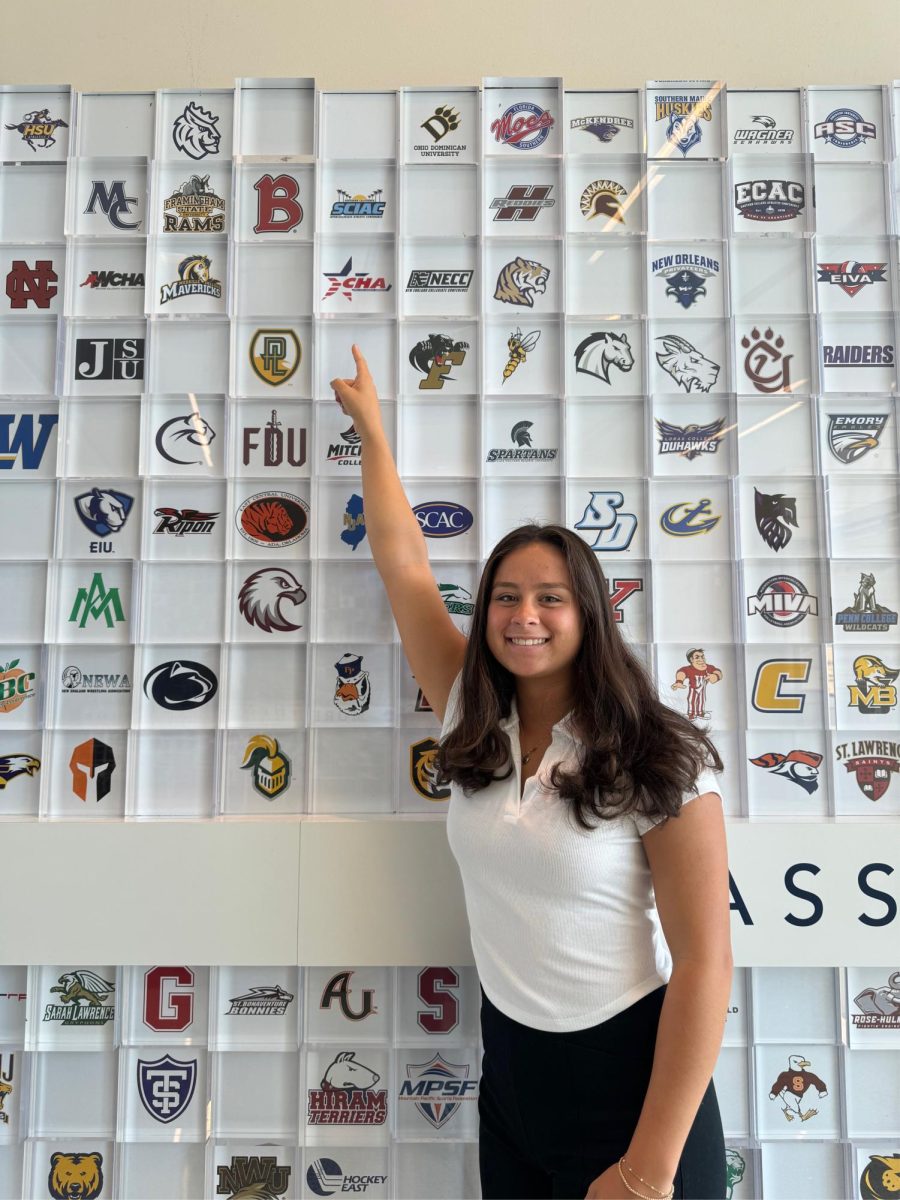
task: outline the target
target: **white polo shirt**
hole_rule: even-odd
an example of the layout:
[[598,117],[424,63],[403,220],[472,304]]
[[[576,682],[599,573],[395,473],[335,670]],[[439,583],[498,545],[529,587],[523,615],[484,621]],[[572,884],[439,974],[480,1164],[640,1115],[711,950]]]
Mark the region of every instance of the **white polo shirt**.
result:
[[[497,1008],[518,1022],[541,1030],[566,1032],[593,1026],[621,1011],[670,979],[672,960],[659,923],[649,865],[640,837],[658,822],[637,813],[600,822],[590,832],[577,827],[568,804],[547,783],[553,765],[576,755],[579,745],[565,718],[553,727],[551,743],[536,774],[526,781],[521,801],[519,723],[514,699],[510,717],[499,723],[509,737],[515,772],[468,797],[457,784],[451,784],[447,828],[449,843],[461,873],[476,965],[484,991]],[[716,774],[705,770],[684,802],[707,792],[721,793]],[[455,726],[461,676],[456,677],[448,702],[441,736]]]

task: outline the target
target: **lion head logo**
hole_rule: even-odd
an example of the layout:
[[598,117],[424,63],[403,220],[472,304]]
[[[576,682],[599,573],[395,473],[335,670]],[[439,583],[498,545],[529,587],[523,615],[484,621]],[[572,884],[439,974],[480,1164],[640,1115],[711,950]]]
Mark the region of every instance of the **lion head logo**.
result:
[[67,1154],[57,1152],[52,1154],[48,1185],[50,1195],[56,1200],[92,1200],[100,1195],[103,1187],[102,1156],[99,1152]]
[[219,118],[195,102],[189,102],[179,117],[175,120],[172,131],[174,144],[178,150],[197,160],[219,152],[221,135],[216,126]]
[[281,611],[282,603],[291,602],[296,608],[307,599],[307,594],[300,583],[291,572],[280,568],[264,568],[253,573],[244,581],[239,593],[239,610],[248,623],[267,632],[280,631],[292,631],[303,627],[298,623],[293,621]]
[[533,307],[535,296],[543,295],[546,291],[550,270],[537,262],[518,257],[503,267],[498,277],[494,299],[515,305]]

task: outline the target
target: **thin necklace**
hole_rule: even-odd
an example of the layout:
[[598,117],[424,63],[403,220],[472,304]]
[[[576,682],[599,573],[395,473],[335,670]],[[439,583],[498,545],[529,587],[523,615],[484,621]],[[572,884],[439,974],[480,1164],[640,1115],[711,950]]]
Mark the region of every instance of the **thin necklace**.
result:
[[521,764],[523,767],[527,765],[531,757],[539,746],[535,745],[525,754],[521,756]]

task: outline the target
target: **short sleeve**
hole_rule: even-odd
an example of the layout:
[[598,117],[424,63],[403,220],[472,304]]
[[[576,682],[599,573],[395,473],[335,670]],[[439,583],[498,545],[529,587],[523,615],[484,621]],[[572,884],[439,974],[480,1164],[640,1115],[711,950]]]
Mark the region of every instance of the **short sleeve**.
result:
[[443,723],[441,729],[441,739],[453,729],[459,719],[460,711],[460,700],[462,677],[462,672],[459,672],[453,682],[448,696]]
[[[708,793],[715,793],[722,797],[721,785],[717,774],[710,769],[706,768],[697,777],[694,787],[683,795],[682,804],[686,804],[698,796]],[[632,815],[638,834],[642,836],[664,820],[664,816],[651,816],[637,812]]]

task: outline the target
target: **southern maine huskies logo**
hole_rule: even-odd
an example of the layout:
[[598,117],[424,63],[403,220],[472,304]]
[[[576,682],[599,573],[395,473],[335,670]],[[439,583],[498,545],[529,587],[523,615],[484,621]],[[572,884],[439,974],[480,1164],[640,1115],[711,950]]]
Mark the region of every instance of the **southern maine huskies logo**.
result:
[[180,151],[196,161],[208,156],[219,152],[221,136],[218,126],[219,117],[195,102],[189,102],[183,111],[174,121],[172,133],[174,145]]
[[80,1153],[67,1153],[55,1152],[51,1155],[48,1182],[49,1195],[55,1200],[93,1200],[101,1196],[104,1180],[102,1168],[103,1156],[100,1152]]
[[534,261],[518,257],[501,268],[498,278],[493,299],[514,305],[533,307],[536,297],[545,294],[550,273],[549,269]]
[[409,363],[426,377],[417,384],[420,390],[442,390],[445,381],[453,381],[455,377],[450,374],[453,367],[460,367],[464,361],[470,343],[456,340],[441,334],[433,334],[417,343],[409,353]]
[[170,301],[190,297],[206,297],[218,300],[223,295],[221,282],[211,276],[211,258],[201,254],[187,255],[180,261],[177,268],[179,278],[174,282],[163,284],[160,289],[160,305]]
[[421,739],[410,746],[410,780],[416,792],[426,800],[435,801],[442,801],[450,797],[450,789],[442,782],[437,762],[439,743],[433,738],[429,737]]
[[838,745],[835,749],[836,761],[843,764],[848,772],[855,776],[859,789],[869,800],[876,802],[887,792],[893,774],[900,773],[900,742],[877,739],[867,739]]
[[106,1003],[115,990],[115,985],[90,970],[79,970],[61,975],[57,984],[50,988],[51,994],[59,994],[59,1003],[51,1002],[46,1005],[42,1021],[59,1021],[66,1026],[101,1026],[115,1017],[115,1005]]
[[407,1078],[402,1081],[399,1096],[401,1100],[412,1100],[418,1112],[436,1129],[442,1129],[455,1114],[463,1101],[477,1099],[477,1081],[468,1079],[470,1064],[453,1064],[447,1061],[439,1054],[435,1054],[429,1061],[419,1064],[406,1064]]
[[197,1060],[178,1060],[167,1054],[154,1061],[138,1059],[137,1068],[138,1091],[143,1107],[154,1120],[167,1124],[178,1119],[185,1112],[193,1097],[197,1079]]
[[835,613],[835,624],[847,632],[889,633],[898,620],[898,613],[877,602],[875,591],[876,577],[870,572],[861,572],[859,586],[854,594],[853,604]]
[[354,1050],[339,1052],[326,1069],[319,1087],[308,1089],[307,1123],[311,1125],[384,1125],[387,1117],[387,1093],[384,1089],[376,1091],[375,1086],[380,1080],[379,1074],[356,1059]]
[[272,567],[261,569],[249,575],[240,588],[238,601],[241,614],[249,624],[266,632],[289,632],[303,628],[300,623],[292,618],[308,596],[301,584],[291,572],[281,568]]
[[711,122],[713,111],[706,95],[699,95],[660,96],[654,97],[656,122],[666,120],[666,141],[686,157],[689,151],[701,143],[702,135],[701,121]]
[[371,699],[371,686],[369,673],[362,669],[363,656],[347,652],[334,664],[337,675],[333,702],[340,712],[350,716],[360,715],[368,710]]
[[701,392],[709,392],[716,382],[720,371],[720,366],[679,335],[670,334],[656,338],[656,358],[660,367],[675,380],[676,384],[688,393]]
[[291,779],[291,761],[281,748],[277,739],[265,734],[257,734],[250,738],[245,749],[241,769],[250,770],[253,788],[265,798],[270,800],[274,799],[288,789]]
[[634,365],[634,358],[627,336],[610,331],[601,331],[590,334],[579,343],[574,352],[576,373],[591,375],[607,384],[611,384],[610,371],[613,367],[624,373],[629,373]]
[[795,749],[786,754],[779,752],[767,752],[749,760],[753,765],[766,770],[771,774],[788,780],[797,785],[810,794],[816,791],[819,785],[819,771],[823,758],[820,753]]

